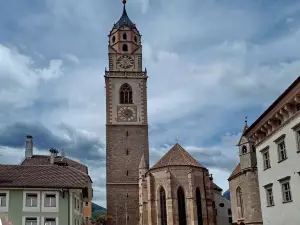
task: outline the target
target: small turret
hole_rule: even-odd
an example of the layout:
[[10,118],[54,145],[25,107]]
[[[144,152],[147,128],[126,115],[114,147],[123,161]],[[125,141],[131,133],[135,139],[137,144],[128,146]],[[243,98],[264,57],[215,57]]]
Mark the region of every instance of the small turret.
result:
[[243,133],[238,144],[239,148],[239,152],[241,169],[242,171],[256,167],[257,164],[255,146],[254,148],[255,142],[251,140],[245,135],[244,135],[247,129],[248,129],[247,120],[247,116],[245,120],[245,125],[243,131]]

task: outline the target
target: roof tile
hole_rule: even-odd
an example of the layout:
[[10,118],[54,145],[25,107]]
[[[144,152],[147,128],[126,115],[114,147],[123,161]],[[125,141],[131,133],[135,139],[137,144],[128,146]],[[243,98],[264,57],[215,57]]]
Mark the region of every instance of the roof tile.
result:
[[204,168],[206,168],[202,165],[195,159],[185,150],[177,143],[153,166],[152,167],[151,169],[153,169],[170,166],[191,166]]

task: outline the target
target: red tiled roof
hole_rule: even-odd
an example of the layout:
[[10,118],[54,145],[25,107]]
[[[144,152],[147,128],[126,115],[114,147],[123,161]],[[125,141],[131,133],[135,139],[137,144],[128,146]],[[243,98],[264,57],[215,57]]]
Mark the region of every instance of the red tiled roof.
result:
[[241,171],[240,162],[233,171],[229,178],[227,179],[230,180],[235,176],[238,175]]
[[[29,158],[25,158],[21,165],[50,165],[50,156],[44,155],[33,155],[33,156]],[[55,163],[59,163],[61,162],[69,164],[67,165],[69,166],[88,174],[88,167],[80,163],[70,159],[66,157],[57,156],[56,158],[55,156]]]
[[177,143],[153,166],[152,167],[151,169],[153,169],[170,166],[191,166],[204,168],[206,168],[202,165],[195,159],[185,150]]
[[86,174],[78,170],[68,166],[48,165],[0,165],[0,187],[9,187],[32,188],[83,188],[87,187],[88,182],[92,182],[91,181],[90,177]]

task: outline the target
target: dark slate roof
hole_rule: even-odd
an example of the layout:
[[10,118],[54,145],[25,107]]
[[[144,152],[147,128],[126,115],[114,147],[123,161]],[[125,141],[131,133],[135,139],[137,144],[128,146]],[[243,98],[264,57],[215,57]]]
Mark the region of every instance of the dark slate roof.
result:
[[124,5],[123,13],[122,15],[118,22],[115,24],[114,25],[113,29],[118,29],[124,26],[128,26],[129,28],[133,28],[137,29],[136,28],[135,24],[131,21],[127,14],[125,4]]
[[[29,158],[25,158],[21,165],[50,165],[50,156],[44,155],[33,155],[33,156]],[[87,174],[88,174],[88,167],[80,163],[66,157],[57,156],[56,158],[55,156],[55,163],[62,163],[67,164],[67,165]]]
[[228,191],[224,192],[223,196],[228,200],[230,200],[230,190],[226,190]]
[[195,159],[185,150],[177,143],[153,166],[152,167],[151,169],[153,169],[170,166],[193,166],[195,167],[206,168],[203,166]]
[[223,191],[223,189],[219,187],[219,186],[214,183],[213,184],[213,189],[220,191]]
[[83,188],[87,187],[88,182],[92,182],[90,178],[87,174],[68,166],[48,165],[0,165],[0,187],[34,188]]

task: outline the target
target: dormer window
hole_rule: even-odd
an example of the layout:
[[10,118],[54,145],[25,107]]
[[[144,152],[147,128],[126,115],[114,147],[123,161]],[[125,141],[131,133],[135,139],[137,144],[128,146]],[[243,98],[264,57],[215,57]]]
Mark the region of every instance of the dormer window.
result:
[[248,147],[244,146],[242,148],[242,154],[246,154],[247,152],[247,148]]
[[122,50],[123,52],[127,52],[128,50],[128,45],[127,44],[123,44],[122,46]]
[[123,33],[123,40],[127,40],[127,34],[125,33]]

